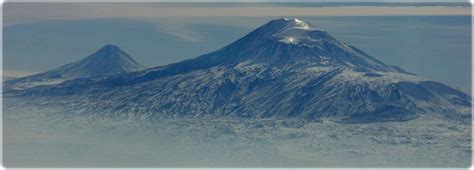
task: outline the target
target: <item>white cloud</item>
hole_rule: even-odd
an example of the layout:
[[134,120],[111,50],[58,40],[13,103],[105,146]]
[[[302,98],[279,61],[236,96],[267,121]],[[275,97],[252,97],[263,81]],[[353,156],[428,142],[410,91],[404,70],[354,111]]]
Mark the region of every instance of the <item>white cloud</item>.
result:
[[202,41],[203,37],[202,36],[195,32],[187,26],[182,23],[170,23],[166,24],[158,24],[156,25],[157,29],[160,29],[158,31],[177,37],[185,41],[192,42],[198,42]]
[[0,70],[0,74],[1,74],[3,78],[21,77],[32,75],[36,73],[36,72],[27,71],[13,70]]
[[[328,7],[302,7],[264,6],[252,6],[248,5],[242,6],[231,6],[227,7],[219,6],[212,7],[202,6],[194,7],[189,5],[181,7],[174,5],[159,3],[6,3],[4,6],[4,26],[44,20],[61,20],[107,18],[152,18],[175,17],[201,17],[234,16],[247,17],[258,16],[276,17],[285,16],[372,16],[382,15],[387,16],[410,15],[471,15],[471,8],[468,6],[369,6],[350,6]],[[187,37],[188,33],[183,33],[176,35]]]

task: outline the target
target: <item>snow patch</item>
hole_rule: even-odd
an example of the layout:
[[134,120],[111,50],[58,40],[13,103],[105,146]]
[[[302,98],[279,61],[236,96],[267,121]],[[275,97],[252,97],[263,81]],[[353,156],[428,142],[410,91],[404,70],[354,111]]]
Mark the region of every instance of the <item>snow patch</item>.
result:
[[46,85],[54,85],[59,84],[67,80],[68,79],[51,79],[47,80],[37,81],[31,82],[27,82],[19,84],[12,89],[16,90],[20,90],[34,87]]

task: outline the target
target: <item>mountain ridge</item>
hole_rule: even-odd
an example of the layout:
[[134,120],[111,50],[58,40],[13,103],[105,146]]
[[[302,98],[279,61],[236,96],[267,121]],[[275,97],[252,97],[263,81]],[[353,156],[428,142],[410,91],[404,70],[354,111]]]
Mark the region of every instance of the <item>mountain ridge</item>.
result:
[[145,69],[146,68],[137,62],[124,51],[119,48],[117,45],[107,44],[102,47],[92,54],[78,61],[67,64],[51,70],[25,77],[10,80],[5,82],[4,88],[28,88],[36,86],[57,84],[68,80],[80,78],[90,78],[137,71]]
[[341,42],[337,40],[328,33],[297,19],[279,19],[268,22],[241,38],[218,50],[195,58],[172,64],[130,73],[96,78],[71,80],[60,84],[8,92],[4,95],[9,97],[58,98],[75,104],[68,110],[147,118],[253,118],[304,119],[319,120],[326,119],[347,123],[362,123],[396,121],[406,121],[426,116],[466,123],[470,121],[471,96],[440,83],[425,79],[394,66],[387,65],[368,55],[361,50]]
[[[251,62],[267,63],[273,65],[284,65],[304,57],[312,57],[310,62],[322,65],[335,64],[339,66],[348,67],[354,66],[356,69],[376,71],[391,71],[412,74],[396,66],[387,65],[368,55],[360,49],[341,42],[335,39],[328,33],[317,27],[295,18],[293,19],[283,18],[269,21],[248,34],[224,47],[212,52],[193,58],[163,66],[159,66],[148,69],[147,72],[139,76],[132,80],[124,80],[123,84],[132,84],[150,79],[154,79],[162,76],[178,74],[201,69],[205,69],[219,65],[230,65],[249,60],[254,60]],[[283,37],[275,36],[275,34],[280,34],[284,31],[296,26],[301,27],[310,27],[301,29],[305,35],[314,31],[325,36],[315,36],[318,37],[325,37],[326,41],[312,42],[313,47],[296,43],[289,43],[281,41]],[[320,56],[320,53],[329,53],[328,57],[324,56]],[[354,60],[363,61],[360,63],[353,63]],[[347,57],[357,55],[357,58]],[[335,63],[330,63],[332,58]],[[330,51],[323,50],[328,48]]]

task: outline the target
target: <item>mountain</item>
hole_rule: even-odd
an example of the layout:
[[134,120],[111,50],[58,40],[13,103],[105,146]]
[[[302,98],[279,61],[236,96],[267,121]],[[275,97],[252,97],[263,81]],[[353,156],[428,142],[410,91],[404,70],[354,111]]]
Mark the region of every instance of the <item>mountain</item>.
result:
[[91,55],[79,61],[74,62],[49,71],[22,78],[7,81],[4,86],[6,88],[14,88],[19,89],[24,88],[28,88],[41,85],[49,85],[61,83],[68,80],[79,78],[89,78],[131,72],[142,70],[145,67],[138,63],[129,55],[118,47],[118,46],[107,44]]
[[195,58],[172,64],[130,73],[111,76],[85,79],[76,79],[55,85],[8,91],[3,95],[7,97],[19,97],[25,100],[30,99],[40,105],[62,105],[59,103],[68,103],[67,109],[73,112],[88,113],[151,119],[160,118],[262,118],[285,119],[326,120],[350,123],[363,123],[393,121],[405,121],[426,116],[452,121],[466,123],[471,121],[471,96],[441,83],[423,78],[395,66],[385,64],[357,48],[339,41],[327,32],[301,20],[284,18],[270,21],[236,41],[216,51]]

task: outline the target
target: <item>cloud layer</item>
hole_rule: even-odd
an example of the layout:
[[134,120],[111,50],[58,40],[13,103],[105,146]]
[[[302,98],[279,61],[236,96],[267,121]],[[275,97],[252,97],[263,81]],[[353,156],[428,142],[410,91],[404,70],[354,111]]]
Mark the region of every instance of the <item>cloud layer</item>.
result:
[[6,3],[4,7],[4,26],[46,20],[62,20],[85,19],[110,18],[146,18],[169,17],[205,17],[228,16],[240,16],[244,17],[267,16],[277,17],[282,16],[382,16],[408,16],[415,16],[424,15],[428,16],[453,15],[471,15],[471,8],[468,6],[340,6],[310,7],[299,7],[275,5],[267,4],[263,5],[258,2],[255,6],[247,4],[246,5],[212,6],[213,5],[206,6],[205,4],[196,6],[184,5],[175,5],[168,3]]

